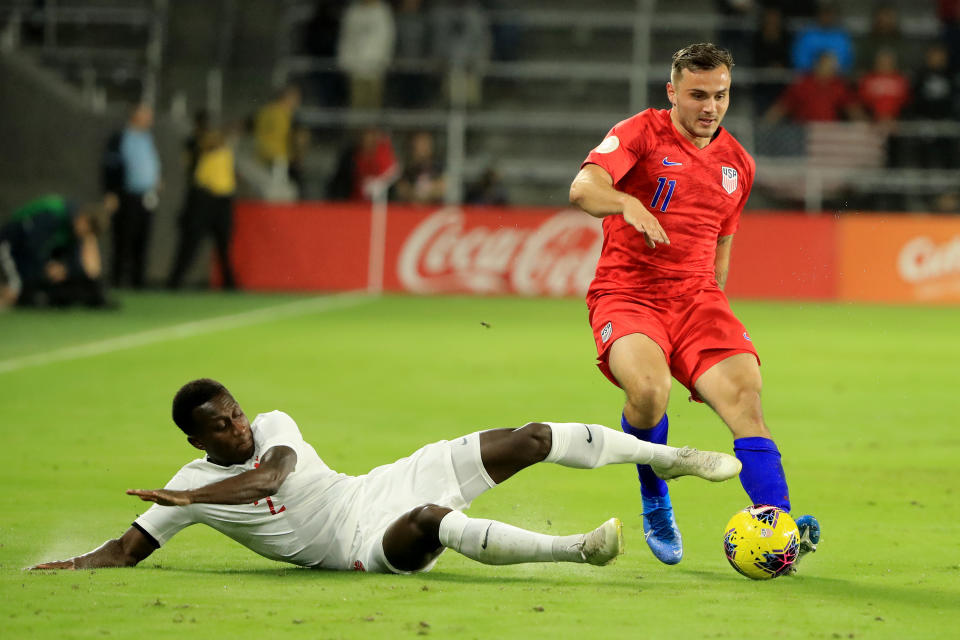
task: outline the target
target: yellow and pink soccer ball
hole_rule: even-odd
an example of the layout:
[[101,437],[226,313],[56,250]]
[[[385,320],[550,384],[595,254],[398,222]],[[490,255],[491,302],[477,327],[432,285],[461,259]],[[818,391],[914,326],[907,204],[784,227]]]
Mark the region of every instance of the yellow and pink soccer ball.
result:
[[796,523],[788,513],[776,507],[767,505],[753,505],[736,513],[726,525],[723,542],[725,555],[733,568],[746,577],[757,580],[772,579],[790,572],[797,558],[799,550],[799,532]]

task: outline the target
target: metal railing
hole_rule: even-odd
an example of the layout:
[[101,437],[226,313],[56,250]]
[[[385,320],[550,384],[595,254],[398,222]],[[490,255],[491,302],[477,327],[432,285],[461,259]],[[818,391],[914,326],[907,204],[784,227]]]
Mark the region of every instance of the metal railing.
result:
[[[69,64],[79,68],[81,90],[88,107],[100,113],[107,107],[103,83],[113,74],[137,78],[141,84],[141,100],[153,105],[158,97],[160,70],[162,65],[164,36],[169,0],[151,0],[138,6],[97,5],[92,3],[86,6],[62,5],[55,0],[49,0],[38,6],[30,2],[0,2],[0,20],[3,24],[2,46],[5,50],[28,49],[57,64]],[[106,43],[74,45],[62,43],[61,30],[67,27],[86,27],[92,25],[142,28],[146,30],[146,38],[141,45],[133,47],[119,47]],[[25,25],[41,28],[41,36],[36,45],[22,42],[21,31]]]

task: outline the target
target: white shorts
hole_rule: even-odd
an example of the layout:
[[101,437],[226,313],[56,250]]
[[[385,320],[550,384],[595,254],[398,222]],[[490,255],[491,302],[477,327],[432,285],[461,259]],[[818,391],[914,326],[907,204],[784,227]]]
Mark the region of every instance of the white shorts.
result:
[[[407,457],[390,464],[376,468],[361,478],[362,484],[358,499],[359,522],[351,550],[354,559],[350,568],[361,571],[385,573],[412,573],[398,570],[389,564],[383,551],[382,540],[387,528],[401,516],[415,508],[429,503],[456,510],[465,510],[475,498],[494,484],[484,468],[480,454],[479,431],[454,441],[441,441],[427,445]],[[436,559],[420,571],[429,571],[436,564]]]

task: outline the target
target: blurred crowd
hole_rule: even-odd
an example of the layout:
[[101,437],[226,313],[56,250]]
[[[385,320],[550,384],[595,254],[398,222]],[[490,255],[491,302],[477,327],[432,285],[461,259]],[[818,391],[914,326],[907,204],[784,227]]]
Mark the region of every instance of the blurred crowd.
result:
[[[304,28],[302,37],[305,53],[331,63],[302,78],[299,88],[311,103],[324,107],[343,107],[374,114],[386,106],[407,109],[434,107],[473,109],[482,106],[483,71],[490,61],[515,59],[518,48],[519,30],[492,23],[489,11],[510,6],[506,0],[321,0]],[[336,162],[321,190],[321,197],[336,200],[360,200],[383,196],[398,202],[437,204],[448,200],[443,148],[435,131],[426,128],[397,134],[382,126],[365,126],[349,131],[336,152]],[[506,204],[507,191],[492,165],[482,169],[466,186],[461,199],[472,204]]]
[[[927,43],[922,52],[915,51],[904,36],[901,14],[893,4],[876,3],[869,18],[869,30],[863,37],[855,38],[844,23],[843,3],[832,1],[716,0],[722,14],[743,18],[755,16],[758,26],[752,38],[742,38],[742,31],[720,31],[719,42],[732,50],[739,65],[761,70],[783,70],[792,80],[785,86],[781,80],[761,80],[753,85],[754,108],[766,123],[789,122],[804,124],[813,122],[866,121],[878,124],[877,132],[890,136],[887,163],[892,167],[907,164],[929,168],[955,168],[959,166],[955,137],[938,136],[898,138],[898,123],[907,120],[953,122],[960,118],[960,30],[960,3],[956,0],[937,0],[941,37]],[[788,24],[802,25],[788,30]]]

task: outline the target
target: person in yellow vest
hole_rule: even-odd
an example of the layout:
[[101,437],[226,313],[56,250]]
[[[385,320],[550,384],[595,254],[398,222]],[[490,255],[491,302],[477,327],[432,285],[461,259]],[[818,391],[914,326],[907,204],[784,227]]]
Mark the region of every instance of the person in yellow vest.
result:
[[273,170],[285,173],[299,188],[302,184],[301,159],[309,140],[309,132],[303,127],[297,125],[295,114],[301,103],[301,91],[296,85],[288,85],[279,91],[272,100],[265,105],[256,113],[253,123],[253,133],[256,153],[261,161]]
[[179,222],[180,236],[175,261],[167,282],[168,288],[175,289],[181,286],[185,275],[192,264],[200,244],[208,233],[212,236],[221,271],[223,289],[232,289],[236,287],[231,265],[229,250],[233,213],[233,198],[236,188],[234,152],[222,130],[210,129],[199,142],[200,151],[192,178],[193,197],[189,199],[190,204],[183,213]]

